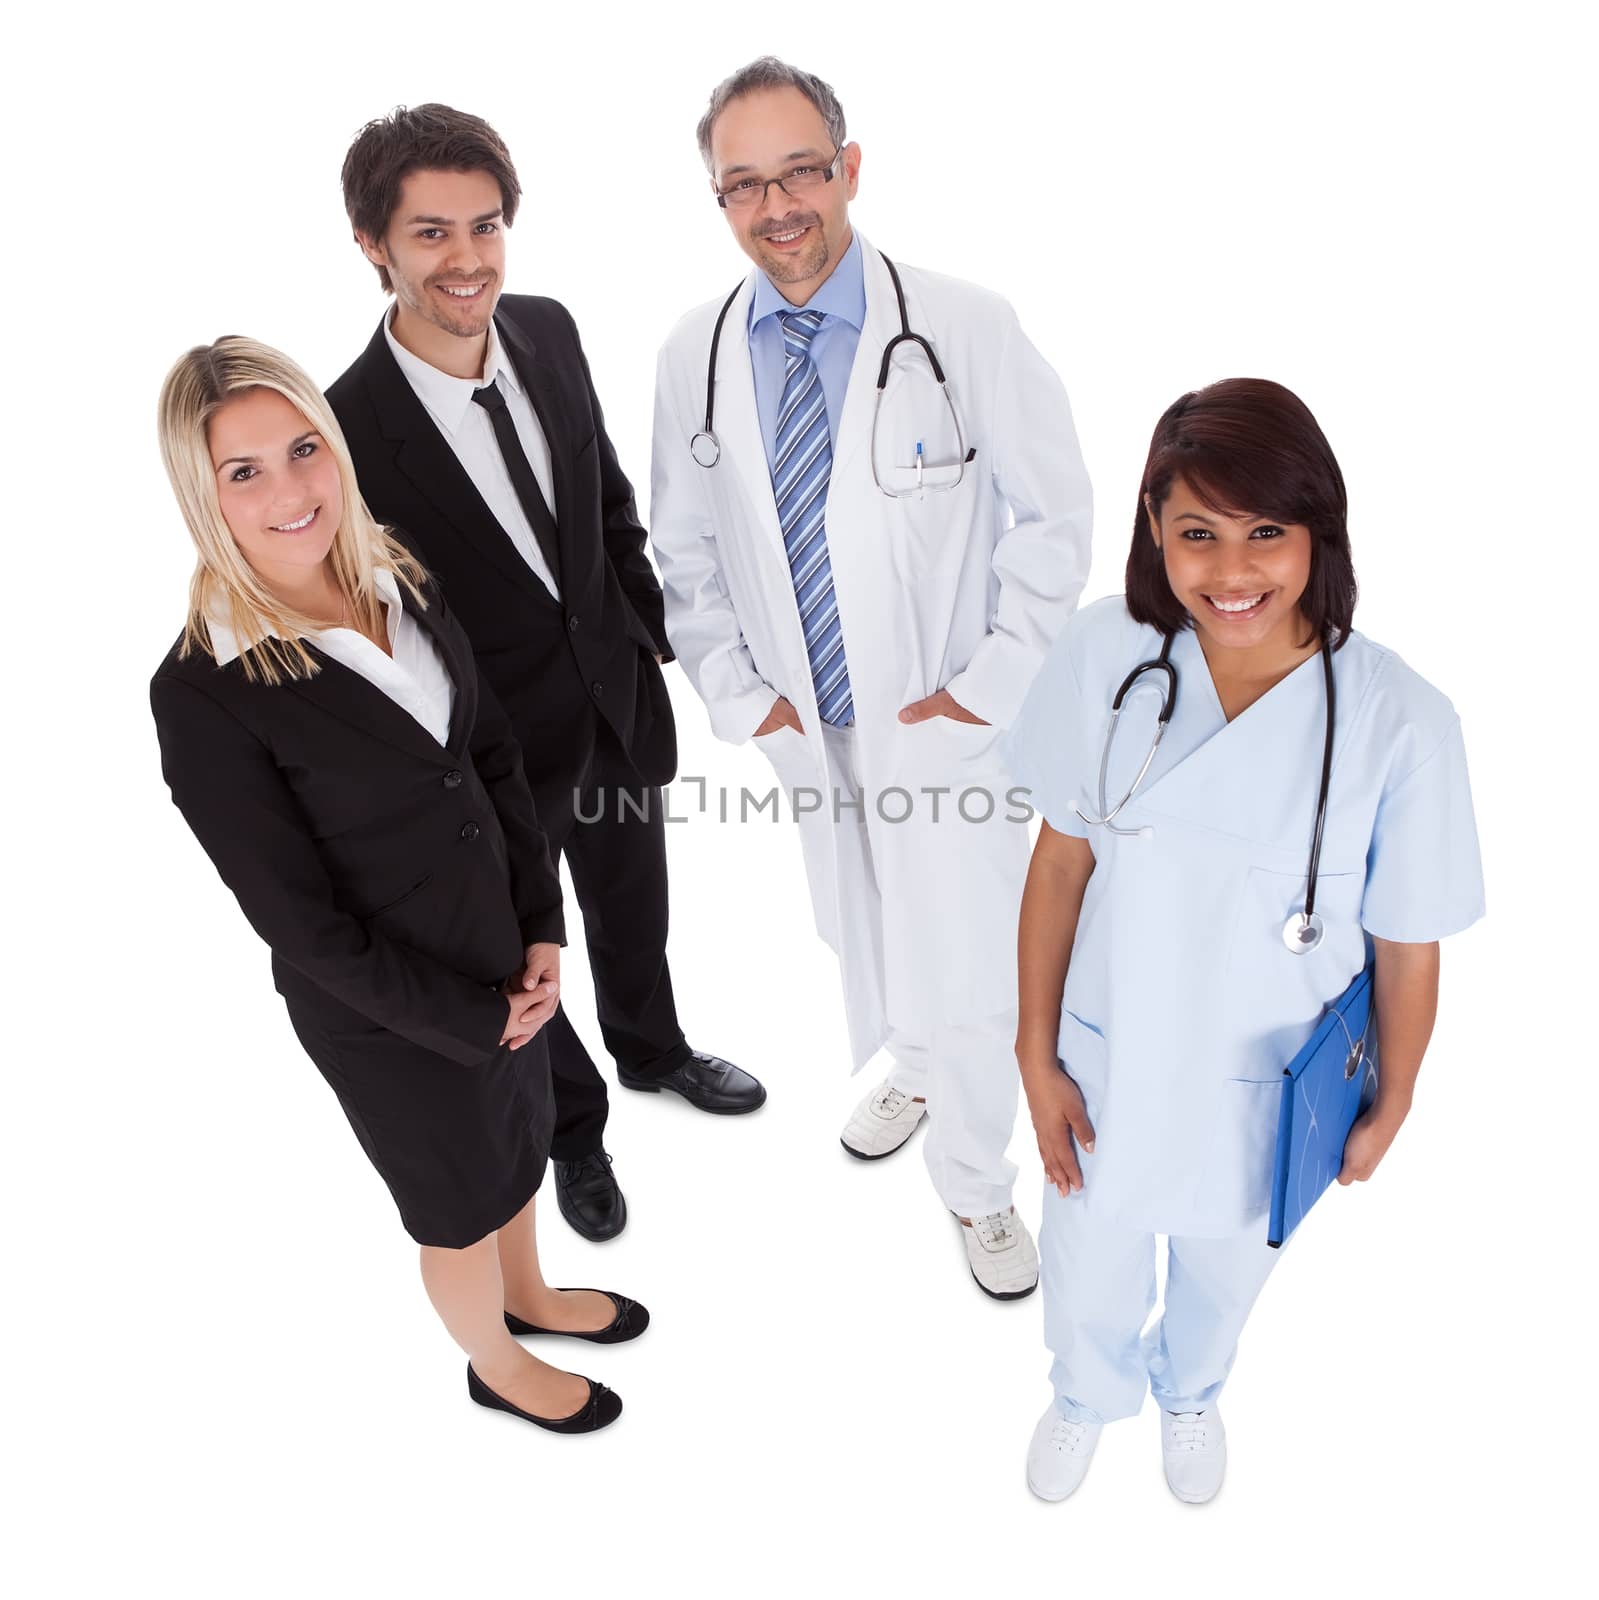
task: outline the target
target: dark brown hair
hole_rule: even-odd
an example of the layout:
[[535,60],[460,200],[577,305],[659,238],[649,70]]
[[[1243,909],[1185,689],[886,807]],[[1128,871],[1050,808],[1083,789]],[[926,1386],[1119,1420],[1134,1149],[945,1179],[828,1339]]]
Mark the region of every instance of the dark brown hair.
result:
[[[400,107],[362,127],[346,154],[341,174],[344,203],[354,232],[376,242],[384,239],[405,179],[416,171],[487,172],[498,182],[505,225],[513,224],[521,190],[507,147],[487,121],[436,102],[410,108]],[[385,266],[376,266],[384,291],[392,291],[392,281]]]
[[1126,572],[1126,602],[1134,619],[1172,633],[1192,624],[1167,581],[1162,553],[1153,540],[1146,498],[1159,513],[1179,477],[1204,504],[1221,513],[1262,516],[1307,526],[1311,536],[1311,572],[1299,606],[1316,633],[1341,646],[1351,625],[1358,591],[1347,528],[1347,496],[1342,472],[1310,409],[1286,387],[1263,379],[1226,379],[1185,394],[1164,412],[1154,431],[1141,484]]

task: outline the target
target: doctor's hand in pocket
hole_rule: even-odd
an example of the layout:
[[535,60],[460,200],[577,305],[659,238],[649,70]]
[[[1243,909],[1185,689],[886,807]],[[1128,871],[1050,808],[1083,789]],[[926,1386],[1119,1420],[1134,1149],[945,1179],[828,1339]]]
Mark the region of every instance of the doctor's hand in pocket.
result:
[[803,735],[804,730],[794,706],[786,697],[779,696],[772,706],[763,722],[755,731],[754,737],[758,738],[776,731],[779,727],[786,726]]
[[1076,1082],[1055,1062],[1022,1065],[1022,1080],[1047,1181],[1065,1198],[1084,1185],[1075,1145],[1079,1144],[1086,1153],[1094,1152],[1094,1131],[1086,1113],[1084,1100]]
[[528,1042],[552,1016],[559,1002],[559,945],[549,941],[526,947],[524,967],[507,981],[504,991],[508,1001],[510,1015],[500,1042],[514,1050]]
[[958,703],[947,689],[942,689],[932,695],[903,707],[898,715],[902,723],[912,724],[943,716],[955,721],[986,726],[987,722],[969,711]]

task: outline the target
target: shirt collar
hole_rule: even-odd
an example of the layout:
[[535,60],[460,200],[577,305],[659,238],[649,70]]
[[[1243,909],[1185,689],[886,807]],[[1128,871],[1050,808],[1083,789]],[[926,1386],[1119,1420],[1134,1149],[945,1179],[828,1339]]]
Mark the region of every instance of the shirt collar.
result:
[[[207,613],[206,620],[216,664],[220,667],[237,658],[241,653],[238,641],[230,624],[218,610],[214,608]],[[393,572],[385,568],[376,568],[374,572],[374,586],[385,608],[391,642],[394,636],[396,620],[395,610],[403,605],[398,583]],[[313,641],[322,636],[314,632],[303,636]],[[275,629],[267,629],[275,637],[284,637]]]
[[803,309],[812,310],[847,321],[859,331],[864,327],[866,303],[860,235],[852,230],[851,242],[842,259],[802,308],[792,305],[772,283],[765,273],[758,274],[751,303],[749,325],[751,332],[766,316]]
[[503,377],[505,386],[520,394],[521,386],[514,368],[506,356],[493,319],[489,327],[482,376],[475,378],[458,378],[433,366],[404,347],[393,335],[392,311],[384,316],[383,329],[391,352],[414,392],[437,423],[453,438],[471,406],[473,391]]

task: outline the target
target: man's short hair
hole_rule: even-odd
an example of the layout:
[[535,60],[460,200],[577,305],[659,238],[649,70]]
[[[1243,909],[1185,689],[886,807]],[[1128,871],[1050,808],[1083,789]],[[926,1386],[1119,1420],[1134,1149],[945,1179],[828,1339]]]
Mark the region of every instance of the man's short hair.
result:
[[[437,102],[415,107],[397,107],[387,115],[370,121],[360,130],[345,156],[341,176],[344,204],[354,232],[376,242],[384,239],[405,179],[416,171],[486,172],[495,178],[500,190],[504,223],[512,224],[522,192],[507,147],[485,120]],[[392,281],[385,266],[376,265],[383,289],[392,292]]]
[[822,117],[836,149],[842,149],[847,140],[844,112],[832,87],[821,78],[768,55],[758,58],[726,78],[712,93],[708,107],[698,124],[696,132],[699,149],[708,171],[714,172],[711,150],[711,135],[715,121],[729,103],[747,94],[761,90],[786,87],[797,89],[814,105]]

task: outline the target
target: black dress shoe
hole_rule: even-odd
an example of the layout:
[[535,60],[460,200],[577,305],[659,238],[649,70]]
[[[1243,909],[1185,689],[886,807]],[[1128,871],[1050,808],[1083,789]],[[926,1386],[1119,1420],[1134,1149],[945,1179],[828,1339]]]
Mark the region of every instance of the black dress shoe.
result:
[[493,1392],[468,1364],[468,1390],[470,1398],[479,1405],[508,1413],[549,1431],[572,1434],[595,1431],[615,1421],[623,1409],[621,1397],[605,1386],[584,1378],[589,1387],[588,1400],[579,1411],[568,1417],[557,1419],[545,1418],[525,1411]]
[[627,1218],[626,1202],[611,1171],[611,1157],[601,1150],[575,1161],[555,1161],[554,1165],[558,1207],[562,1215],[573,1229],[590,1241],[601,1242],[615,1237],[624,1229]]
[[513,1335],[520,1337],[538,1335],[571,1337],[601,1344],[613,1344],[634,1339],[644,1332],[650,1321],[649,1313],[643,1305],[625,1296],[609,1291],[566,1291],[560,1292],[596,1292],[605,1294],[616,1306],[616,1315],[603,1329],[590,1332],[575,1332],[540,1327],[526,1322],[508,1311],[504,1313],[505,1325]]
[[678,1093],[699,1109],[714,1114],[741,1114],[757,1110],[766,1100],[766,1090],[752,1075],[720,1058],[696,1051],[679,1066],[659,1077],[644,1077],[631,1074],[619,1066],[618,1077],[623,1087],[644,1092],[658,1092],[663,1089]]

